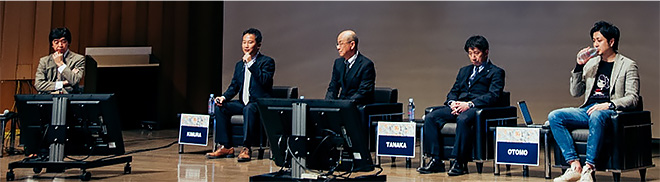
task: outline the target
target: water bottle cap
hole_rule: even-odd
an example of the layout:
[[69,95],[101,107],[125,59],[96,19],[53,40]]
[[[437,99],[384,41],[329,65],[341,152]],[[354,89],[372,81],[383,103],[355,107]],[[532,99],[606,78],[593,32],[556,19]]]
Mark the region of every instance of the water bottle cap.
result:
[[305,99],[305,96],[301,95],[300,97],[299,95],[299,99]]
[[214,97],[214,94],[210,94],[210,97]]
[[409,102],[413,102],[413,98],[411,96],[409,99]]

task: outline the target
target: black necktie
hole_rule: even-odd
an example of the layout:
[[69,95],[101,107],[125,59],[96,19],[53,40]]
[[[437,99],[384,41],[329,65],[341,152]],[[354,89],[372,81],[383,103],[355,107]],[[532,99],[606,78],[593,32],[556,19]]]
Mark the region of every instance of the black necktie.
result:
[[350,64],[348,61],[343,62],[345,63],[344,78],[346,78],[348,74],[350,67],[349,68]]

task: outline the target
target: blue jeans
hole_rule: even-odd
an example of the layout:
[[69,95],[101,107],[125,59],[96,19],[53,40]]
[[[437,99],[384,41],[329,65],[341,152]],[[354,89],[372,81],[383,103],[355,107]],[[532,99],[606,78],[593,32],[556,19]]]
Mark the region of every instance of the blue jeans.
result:
[[557,144],[560,148],[563,155],[567,162],[579,159],[574,146],[574,141],[569,131],[573,129],[589,128],[589,133],[587,141],[586,162],[592,165],[596,165],[595,160],[602,143],[602,137],[611,116],[617,113],[613,110],[599,110],[595,111],[590,115],[587,114],[587,110],[595,104],[593,104],[580,108],[563,108],[552,111],[548,116],[550,127]]

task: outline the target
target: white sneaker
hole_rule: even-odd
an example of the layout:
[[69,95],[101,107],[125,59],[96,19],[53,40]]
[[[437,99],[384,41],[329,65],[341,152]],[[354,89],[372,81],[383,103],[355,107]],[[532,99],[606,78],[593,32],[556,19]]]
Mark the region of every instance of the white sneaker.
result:
[[573,182],[581,179],[581,174],[571,167],[572,168],[567,169],[564,174],[558,177],[553,180],[555,182]]
[[585,166],[582,171],[581,176],[579,182],[593,182],[592,174],[594,173],[593,169],[590,167]]

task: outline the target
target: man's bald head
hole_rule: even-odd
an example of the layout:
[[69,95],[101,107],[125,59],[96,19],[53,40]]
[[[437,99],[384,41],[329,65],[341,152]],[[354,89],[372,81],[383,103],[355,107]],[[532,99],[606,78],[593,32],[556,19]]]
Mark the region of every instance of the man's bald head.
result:
[[337,49],[340,56],[343,57],[348,60],[351,57],[357,53],[358,43],[358,38],[356,34],[353,30],[344,30],[338,35],[337,40]]
[[338,37],[338,40],[342,40],[347,42],[354,41],[355,41],[356,49],[357,49],[358,42],[358,38],[356,33],[355,32],[355,31],[348,29],[350,30],[345,30],[340,33]]

